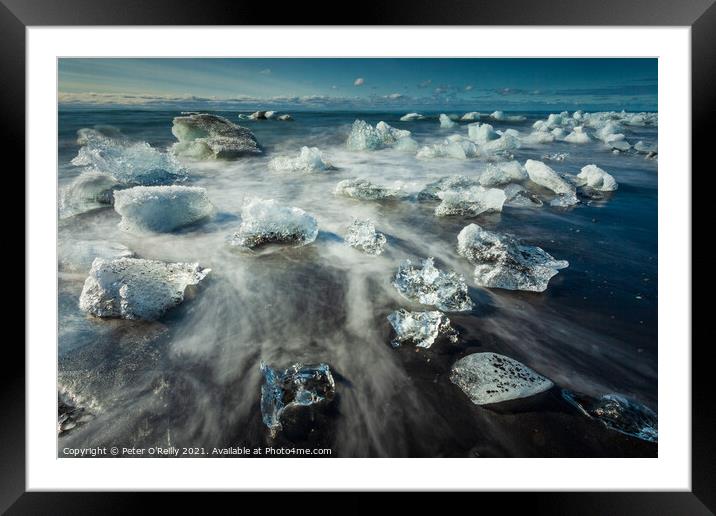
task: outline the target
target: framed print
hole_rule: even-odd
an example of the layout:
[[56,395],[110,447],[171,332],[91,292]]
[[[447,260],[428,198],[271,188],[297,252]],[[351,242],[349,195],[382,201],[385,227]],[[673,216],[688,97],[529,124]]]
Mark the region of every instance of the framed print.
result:
[[48,505],[128,511],[141,502],[128,493],[85,495],[86,491],[294,491],[496,491],[531,491],[522,502],[542,512],[710,513],[716,503],[708,481],[714,465],[713,410],[707,398],[705,351],[691,339],[691,167],[705,150],[707,114],[713,111],[714,7],[705,1],[655,10],[637,2],[593,5],[582,1],[563,9],[452,4],[440,10],[420,2],[409,9],[364,10],[347,27],[281,15],[263,26],[266,7],[203,8],[75,2],[5,2],[3,9],[4,106],[17,148],[24,127],[26,190],[26,348],[2,393],[11,417],[3,443],[4,507],[17,514],[45,512]]

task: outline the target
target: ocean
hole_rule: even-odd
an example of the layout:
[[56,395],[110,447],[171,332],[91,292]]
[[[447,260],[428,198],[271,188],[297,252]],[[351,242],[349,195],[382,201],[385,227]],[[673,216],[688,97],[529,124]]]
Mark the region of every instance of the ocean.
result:
[[[658,292],[657,161],[635,152],[614,153],[601,142],[523,145],[513,152],[515,161],[542,160],[560,174],[577,174],[582,167],[593,163],[613,175],[619,190],[600,199],[583,198],[574,207],[512,207],[473,218],[434,216],[437,201],[419,201],[413,196],[397,201],[364,201],[333,195],[338,181],[359,177],[417,194],[425,185],[449,175],[475,176],[487,166],[484,159],[421,158],[392,148],[363,152],[348,151],[345,144],[355,119],[409,130],[421,146],[436,143],[455,133],[467,136],[466,121],[449,130],[441,128],[434,113],[425,120],[400,122],[401,113],[355,112],[295,112],[293,121],[240,120],[237,112],[215,112],[253,131],[264,152],[261,156],[225,160],[181,161],[190,177],[185,184],[204,187],[217,212],[205,223],[169,233],[135,233],[118,227],[120,216],[109,206],[69,216],[58,215],[59,246],[90,240],[122,243],[143,259],[197,263],[212,270],[206,280],[177,307],[155,322],[92,318],[77,307],[87,272],[59,270],[58,389],[61,398],[84,411],[86,419],[59,435],[59,455],[65,447],[111,446],[192,448],[208,456],[213,448],[256,447],[331,449],[331,457],[656,457],[657,445],[613,430],[579,411],[561,396],[563,388],[595,397],[619,392],[657,411],[657,314]],[[460,339],[454,343],[441,338],[427,350],[408,344],[391,347],[392,330],[386,316],[397,309],[428,310],[401,297],[391,283],[402,260],[418,261],[433,256],[436,266],[465,276],[474,310],[447,314]],[[473,282],[474,266],[456,252],[457,233],[470,222],[489,230],[511,234],[570,264],[551,279],[545,292],[530,292],[481,288]],[[176,141],[170,129],[179,111],[136,109],[62,109],[58,115],[58,187],[61,194],[84,169],[69,162],[78,154],[77,130],[111,126],[133,141],[143,141],[164,152]],[[469,354],[490,351],[515,359],[553,381],[555,387],[534,397],[478,407],[448,378],[453,363]],[[241,224],[241,207],[250,198],[270,199],[305,210],[317,218],[319,233],[313,244],[252,255],[233,251],[226,240]],[[296,363],[329,363],[336,381],[333,401],[299,408],[274,439],[261,418],[261,361],[281,369]],[[354,218],[371,219],[388,240],[383,254],[372,257],[345,244],[343,237]],[[336,169],[312,173],[270,170],[267,163],[276,156],[296,156],[302,146],[318,147]],[[498,130],[514,129],[525,135],[550,113],[529,112],[520,122],[488,121]],[[657,126],[628,126],[626,140],[657,145]],[[544,157],[566,152],[562,161]]]

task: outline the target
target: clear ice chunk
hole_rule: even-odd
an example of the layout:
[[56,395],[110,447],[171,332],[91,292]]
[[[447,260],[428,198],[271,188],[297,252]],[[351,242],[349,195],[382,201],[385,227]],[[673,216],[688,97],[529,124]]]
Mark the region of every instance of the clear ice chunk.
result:
[[503,185],[515,182],[521,182],[527,180],[529,177],[525,168],[518,161],[507,161],[509,162],[489,163],[486,169],[480,176],[480,184],[485,187],[490,187]]
[[499,234],[485,230],[476,224],[470,224],[461,230],[458,236],[458,253],[475,265],[474,279],[477,285],[490,288],[542,292],[547,288],[549,280],[561,269],[568,267],[568,262],[564,260],[557,260],[541,248],[522,244],[510,234]]
[[411,131],[396,129],[381,120],[375,128],[363,120],[355,120],[351,129],[347,142],[348,149],[353,151],[376,150],[395,145],[400,139],[411,136]]
[[553,382],[537,373],[525,365],[511,358],[493,352],[484,352],[469,355],[457,361],[453,366],[450,372],[450,380],[460,388],[470,399],[475,405],[484,405],[529,397],[548,390],[553,387]]
[[286,171],[309,172],[324,171],[334,169],[333,165],[329,162],[318,148],[303,146],[300,151],[299,155],[295,158],[285,157],[277,157],[272,159],[269,163],[269,168],[276,171]]
[[475,186],[467,189],[441,191],[437,195],[442,202],[435,208],[435,215],[440,217],[445,216],[457,216],[474,217],[484,213],[501,212],[506,198],[504,191],[496,188],[485,188],[481,186]]
[[251,199],[243,208],[241,213],[242,221],[238,230],[229,239],[230,245],[240,248],[249,249],[256,249],[269,244],[277,244],[290,245],[298,247],[312,243],[318,235],[318,224],[314,216],[297,207],[289,207],[281,205],[275,200]]
[[439,117],[440,127],[443,128],[452,128],[456,126],[457,125],[450,117],[445,114],[440,114]]
[[576,190],[575,186],[569,183],[552,169],[544,163],[529,159],[525,162],[525,167],[531,181],[556,193],[557,197],[550,202],[551,206],[570,206],[577,203]]
[[59,205],[60,217],[65,218],[96,209],[110,207],[113,203],[113,195],[115,190],[122,187],[121,183],[112,176],[105,173],[90,170],[81,173],[72,183],[61,191]]
[[446,191],[468,189],[474,187],[479,186],[479,179],[476,179],[461,175],[455,175],[451,176],[447,176],[426,185],[418,194],[418,200],[440,200],[439,193]]
[[498,110],[493,112],[490,116],[494,120],[506,122],[521,122],[526,120],[526,117],[519,115],[507,115],[502,111]]
[[78,143],[83,144],[76,157],[71,160],[72,165],[86,167],[90,170],[107,174],[123,184],[132,186],[139,185],[165,185],[186,179],[186,172],[173,155],[169,153],[159,151],[145,142],[132,142],[118,134],[107,134],[98,130],[85,128],[78,132]]
[[478,122],[479,123],[468,124],[468,138],[481,145],[493,140],[497,140],[501,136],[496,132],[495,132],[492,125]]
[[573,131],[564,137],[564,141],[571,143],[582,144],[588,143],[592,141],[590,137],[586,132],[583,127],[579,126],[574,127]]
[[480,113],[478,112],[469,112],[464,114],[461,118],[462,121],[470,121],[479,120],[480,118]]
[[595,398],[565,390],[561,392],[565,399],[589,417],[600,421],[608,428],[647,441],[658,442],[658,421],[657,414],[649,408],[638,402],[620,394],[608,394]]
[[374,223],[369,220],[362,221],[360,220],[354,220],[348,228],[348,232],[345,240],[350,246],[361,249],[367,254],[375,256],[380,255],[383,251],[386,241],[385,235],[376,231]]
[[579,186],[584,186],[599,191],[617,191],[618,185],[614,177],[594,164],[584,166],[576,177],[577,182]]
[[315,365],[298,363],[282,371],[273,368],[262,361],[260,365],[261,371],[264,377],[264,382],[261,388],[261,411],[264,424],[269,428],[272,437],[276,437],[277,433],[282,429],[281,417],[284,411],[292,407],[313,405],[322,401],[332,399],[335,393],[335,383],[329,366],[323,362]]
[[419,113],[412,112],[402,116],[399,121],[410,121],[421,120],[426,119],[424,118],[426,117]]
[[399,347],[402,343],[413,342],[417,347],[430,348],[439,336],[446,336],[453,344],[457,342],[458,334],[451,326],[449,318],[439,311],[410,312],[403,308],[390,314],[387,318],[393,328],[396,335],[390,344],[394,347]]
[[125,230],[134,231],[169,232],[179,228],[184,227],[210,217],[215,210],[208,198],[206,189],[199,187],[175,186],[140,186],[114,192],[114,210],[123,217],[119,226]]
[[422,267],[414,266],[410,260],[405,260],[399,267],[393,281],[394,286],[402,296],[411,301],[426,305],[434,306],[442,310],[450,312],[469,311],[473,309],[473,303],[468,294],[468,289],[463,277],[455,272],[444,272],[434,267],[434,258],[430,257],[422,261]]
[[110,260],[95,258],[83,287],[79,303],[80,309],[98,317],[110,317],[128,319],[157,320],[169,309],[183,302],[187,287],[198,284],[211,271],[200,267],[197,263],[173,263],[133,258],[122,258]]
[[505,206],[522,207],[539,207],[543,205],[542,201],[522,186],[522,185],[513,183],[506,185],[503,189],[506,197]]
[[399,185],[394,187],[388,187],[375,184],[363,178],[357,178],[340,181],[335,188],[335,194],[362,200],[380,201],[383,200],[393,200],[402,199],[408,195],[401,189]]
[[220,116],[200,113],[196,113],[185,116],[175,117],[173,121],[172,133],[179,141],[172,146],[172,150],[176,155],[196,159],[228,159],[246,155],[260,154],[262,151],[254,135],[249,129],[239,126]]

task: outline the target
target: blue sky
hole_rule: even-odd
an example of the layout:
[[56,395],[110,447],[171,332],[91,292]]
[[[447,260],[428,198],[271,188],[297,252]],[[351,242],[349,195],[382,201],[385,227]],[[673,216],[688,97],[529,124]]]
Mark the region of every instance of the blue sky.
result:
[[263,108],[292,110],[365,109],[406,111],[411,110],[430,111],[448,109],[477,110],[627,110],[657,110],[657,59],[485,59],[433,59],[277,59],[188,59],[64,58],[59,60],[59,101],[64,106],[122,106],[191,109],[198,108],[252,110]]

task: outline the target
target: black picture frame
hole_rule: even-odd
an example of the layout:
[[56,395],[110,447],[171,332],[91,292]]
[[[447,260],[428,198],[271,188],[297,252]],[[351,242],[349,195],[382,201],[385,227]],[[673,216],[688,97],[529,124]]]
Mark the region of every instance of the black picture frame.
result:
[[[716,112],[716,8],[713,0],[555,0],[548,4],[526,0],[506,2],[463,0],[437,3],[426,0],[406,0],[369,4],[351,9],[346,5],[321,1],[309,3],[281,4],[217,0],[122,0],[0,0],[0,61],[2,69],[1,104],[7,130],[4,139],[5,147],[21,158],[18,167],[24,163],[25,125],[25,29],[30,26],[129,25],[343,25],[528,25],[691,26],[692,114],[692,163],[703,163],[713,144],[709,140],[711,119]],[[716,410],[713,402],[708,357],[710,342],[706,340],[692,347],[692,492],[628,492],[470,494],[499,502],[502,511],[518,508],[548,514],[710,514],[716,513]],[[8,339],[5,350],[6,368],[1,376],[0,405],[5,416],[0,431],[0,510],[13,514],[104,514],[125,513],[146,508],[148,494],[114,493],[49,493],[25,492],[25,355],[23,349]],[[271,495],[273,504],[283,505],[282,496],[292,496],[290,504],[300,504],[305,494],[294,493],[289,495]],[[368,509],[370,504],[354,494],[348,505],[353,510]],[[187,509],[185,495],[164,496],[167,502],[181,503]],[[691,342],[671,342],[686,349]],[[677,171],[688,179],[691,171]]]

